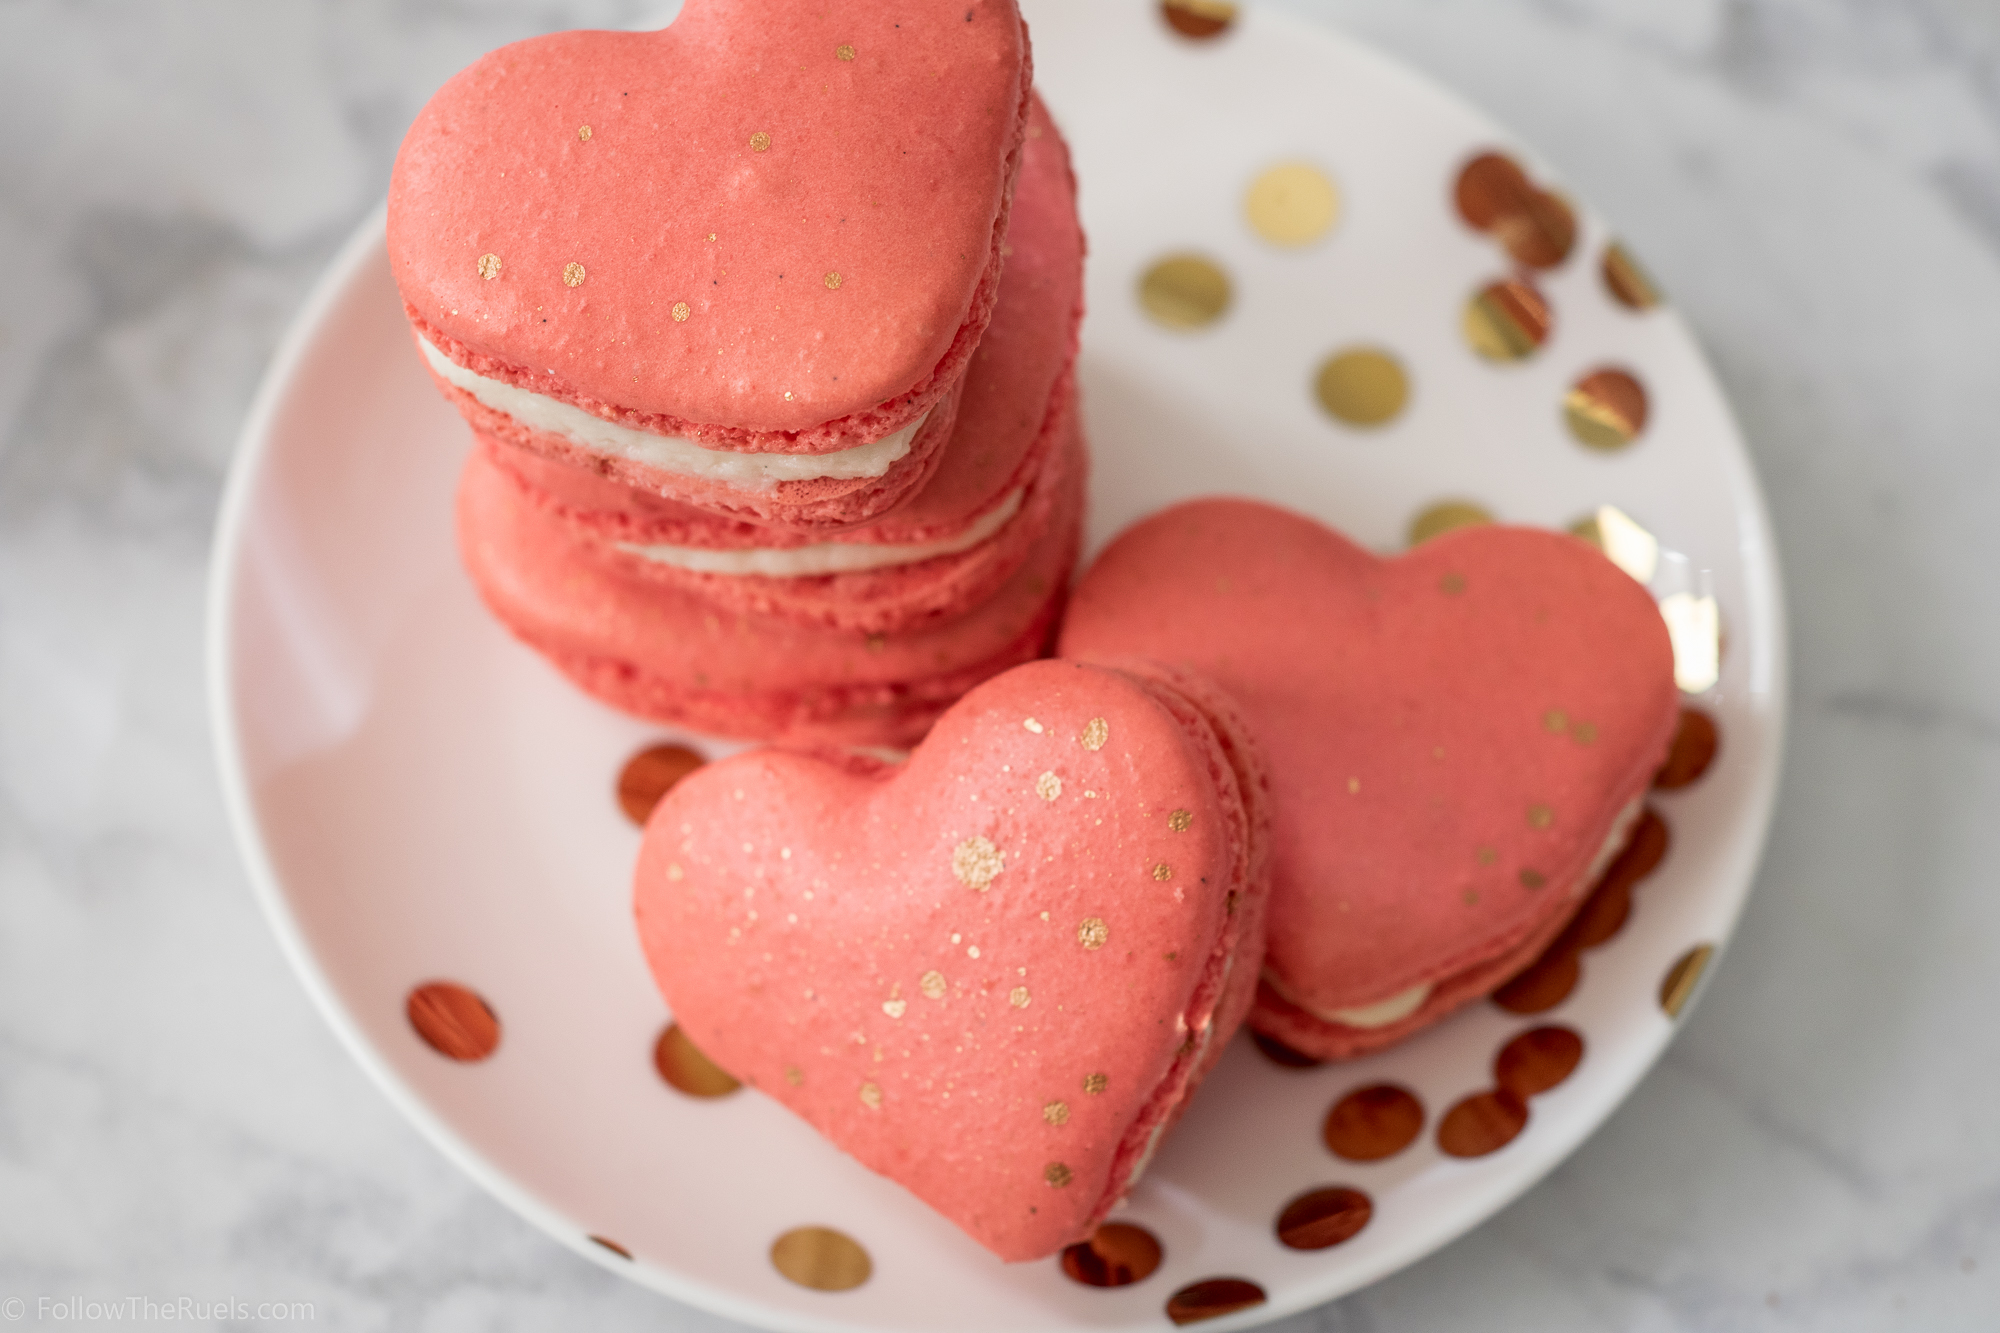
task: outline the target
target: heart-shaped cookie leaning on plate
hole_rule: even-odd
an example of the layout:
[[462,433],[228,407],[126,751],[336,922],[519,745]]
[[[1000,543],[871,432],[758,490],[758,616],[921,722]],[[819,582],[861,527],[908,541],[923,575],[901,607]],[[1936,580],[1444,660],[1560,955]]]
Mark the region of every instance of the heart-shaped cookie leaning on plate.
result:
[[418,115],[399,153],[389,193],[389,256],[423,352],[448,393],[484,431],[693,503],[733,497],[754,512],[759,498],[800,503],[850,489],[893,503],[892,470],[922,475],[914,448],[924,416],[957,381],[992,312],[1011,188],[1025,131],[1031,71],[1025,30],[1012,0],[877,0],[818,7],[773,0],[689,0],[674,24],[654,33],[567,31],[495,50],[450,80]]
[[1129,1188],[1250,1005],[1261,951],[1267,779],[1228,702],[1210,686],[1179,673],[1129,662],[1116,669],[1044,660],[1017,668],[967,694],[900,766],[763,749],[706,766],[674,788],[649,818],[635,877],[635,912],[644,953],[680,1027],[719,1065],[781,1101],[867,1166],[898,1181],[1005,1260],[1037,1258],[1085,1237]]
[[1517,527],[1462,528],[1394,559],[1381,559],[1316,522],[1266,504],[1218,499],[1185,504],[1142,521],[1115,539],[1078,585],[1059,646],[1065,656],[1090,659],[1138,653],[1201,671],[1235,697],[1272,766],[1275,818],[1269,949],[1252,1026],[1319,1058],[1344,1058],[1390,1044],[1493,989],[1531,962],[1580,906],[1589,883],[1622,845],[1675,728],[1678,706],[1668,635],[1650,595],[1590,546],[1568,535]]

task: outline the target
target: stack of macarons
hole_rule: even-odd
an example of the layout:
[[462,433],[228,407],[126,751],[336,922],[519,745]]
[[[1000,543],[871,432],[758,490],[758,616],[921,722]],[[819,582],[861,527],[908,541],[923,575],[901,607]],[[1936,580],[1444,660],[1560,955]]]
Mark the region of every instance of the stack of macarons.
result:
[[399,154],[390,194],[389,251],[421,357],[477,437],[461,483],[457,519],[463,560],[486,605],[516,634],[594,696],[646,717],[739,737],[905,746],[978,681],[1047,652],[1079,546],[1086,456],[1073,390],[1083,251],[1067,149],[1032,89],[1027,35],[1012,0],[943,7],[850,6],[818,14],[766,0],[703,0],[658,33],[565,32],[496,50],[449,81],[419,115]]

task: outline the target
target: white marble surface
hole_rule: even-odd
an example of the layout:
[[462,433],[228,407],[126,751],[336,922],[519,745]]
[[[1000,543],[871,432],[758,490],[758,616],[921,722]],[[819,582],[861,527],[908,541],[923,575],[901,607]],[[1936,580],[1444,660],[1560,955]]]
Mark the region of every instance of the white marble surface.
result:
[[[1984,0],[1295,0],[1440,76],[1510,123],[1623,231],[1703,335],[1741,412],[1770,496],[1789,580],[1796,701],[1786,783],[1767,861],[1738,939],[1685,1033],[1624,1109],[1551,1180],[1469,1238],[1374,1288],[1279,1326],[1287,1330],[1967,1330],[2000,1327],[2000,728],[2000,202],[2000,5]],[[313,1302],[314,1322],[345,1329],[731,1328],[625,1284],[550,1244],[462,1178],[405,1125],[341,1052],[286,971],[237,867],[216,793],[201,688],[203,570],[213,513],[240,417],[274,340],[332,249],[383,190],[400,132],[436,82],[494,43],[554,27],[627,24],[652,7],[636,3],[213,0],[166,5],[0,1],[0,1028],[0,1302],[45,1296]]]

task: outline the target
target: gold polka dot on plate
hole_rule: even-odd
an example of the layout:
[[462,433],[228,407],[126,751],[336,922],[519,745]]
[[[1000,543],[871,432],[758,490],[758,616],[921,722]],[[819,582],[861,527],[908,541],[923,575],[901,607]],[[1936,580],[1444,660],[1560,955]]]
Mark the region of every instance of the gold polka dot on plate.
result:
[[1564,417],[1570,433],[1586,447],[1605,452],[1618,451],[1632,444],[1645,429],[1648,416],[1648,397],[1642,384],[1630,373],[1622,369],[1606,367],[1587,373],[1572,386],[1564,400]]
[[1157,1238],[1145,1228],[1129,1223],[1105,1223],[1088,1240],[1066,1247],[1061,1254],[1060,1264],[1065,1276],[1083,1285],[1102,1288],[1120,1287],[1143,1281],[1159,1268],[1164,1251]]
[[1372,347],[1354,347],[1333,354],[1320,367],[1315,382],[1315,394],[1322,408],[1337,420],[1356,426],[1377,426],[1396,418],[1406,406],[1409,394],[1408,377],[1397,358],[1385,350]]
[[1171,1296],[1166,1305],[1166,1312],[1173,1324],[1182,1325],[1220,1317],[1263,1304],[1267,1298],[1263,1288],[1247,1279],[1225,1277],[1210,1279],[1185,1286]]
[[1340,201],[1338,187],[1324,171],[1312,164],[1294,161],[1272,166],[1254,179],[1245,196],[1244,207],[1251,226],[1264,240],[1285,247],[1302,247],[1320,240],[1333,226],[1338,217]]
[[490,1005],[477,992],[455,982],[435,981],[412,988],[406,999],[406,1016],[415,1032],[434,1050],[452,1060],[468,1063],[484,1060],[496,1051],[500,1038],[500,1022]]
[[654,1067],[663,1080],[683,1094],[700,1098],[717,1098],[737,1091],[741,1085],[739,1081],[711,1061],[675,1023],[669,1023],[657,1039],[654,1050]]
[[1156,323],[1172,329],[1189,330],[1212,324],[1226,313],[1232,301],[1232,287],[1226,272],[1212,260],[1193,253],[1177,253],[1160,258],[1142,274],[1137,288],[1141,307]]
[[1714,946],[1707,944],[1701,944],[1689,950],[1678,959],[1663,979],[1659,993],[1659,1003],[1670,1018],[1678,1018],[1697,987],[1714,954]]
[[634,824],[643,826],[656,805],[673,786],[706,762],[700,754],[686,746],[675,744],[659,744],[635,753],[622,768],[617,781],[616,792],[621,809]]
[[1474,1157],[1487,1155],[1507,1145],[1525,1128],[1529,1117],[1525,1101],[1512,1092],[1500,1087],[1464,1098],[1450,1109],[1439,1123],[1437,1141],[1442,1152],[1455,1157]]
[[1495,519],[1491,512],[1476,503],[1460,500],[1445,500],[1427,507],[1412,518],[1407,531],[1408,544],[1413,547],[1457,528],[1493,523]]
[[1618,303],[1634,311],[1648,310],[1661,303],[1662,297],[1651,278],[1622,244],[1615,241],[1606,245],[1599,271],[1607,290]]
[[1160,7],[1163,18],[1175,32],[1194,40],[1208,40],[1220,36],[1233,24],[1238,12],[1237,5],[1226,0],[1163,0]]
[[780,1274],[800,1286],[819,1291],[846,1291],[864,1284],[872,1274],[872,1263],[866,1250],[858,1243],[840,1231],[820,1226],[807,1226],[788,1231],[774,1241],[769,1252],[771,1261]]
[[1472,295],[1462,314],[1462,332],[1469,345],[1481,356],[1492,361],[1522,360],[1532,355],[1551,335],[1554,313],[1545,298],[1531,283],[1521,277],[1494,282]]

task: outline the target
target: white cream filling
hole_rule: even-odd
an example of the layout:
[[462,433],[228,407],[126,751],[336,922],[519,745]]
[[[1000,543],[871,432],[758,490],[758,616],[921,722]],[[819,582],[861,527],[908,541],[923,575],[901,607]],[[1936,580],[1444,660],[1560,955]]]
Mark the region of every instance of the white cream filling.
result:
[[673,473],[751,491],[766,491],[785,481],[881,477],[906,454],[929,412],[885,438],[847,449],[823,454],[752,453],[705,448],[688,439],[642,431],[607,421],[570,404],[475,372],[457,364],[426,339],[419,340],[427,361],[439,375],[483,404],[532,430],[558,434],[592,452],[623,458]]
[[[1372,1029],[1388,1026],[1412,1015],[1429,999],[1435,987],[1430,983],[1422,983],[1384,999],[1363,1006],[1325,1011],[1305,1005],[1267,967],[1262,974],[1282,995],[1321,1020],[1359,1029]],[[1642,814],[1644,799],[1643,795],[1635,798],[1615,816],[1609,832],[1590,865],[1571,887],[1569,895],[1574,896],[1591,887],[1624,849],[1634,826]]]
[[1368,1005],[1331,1011],[1330,1018],[1334,1021],[1350,1027],[1369,1029],[1384,1027],[1399,1021],[1416,1012],[1434,991],[1431,983],[1421,983],[1386,999]]
[[966,551],[990,539],[1018,513],[1025,494],[1018,487],[993,509],[955,536],[931,542],[904,544],[881,544],[858,542],[829,542],[785,549],[765,548],[720,549],[690,546],[619,543],[617,549],[657,563],[695,572],[737,576],[804,577],[870,570],[908,564]]

